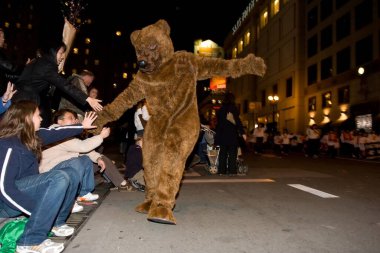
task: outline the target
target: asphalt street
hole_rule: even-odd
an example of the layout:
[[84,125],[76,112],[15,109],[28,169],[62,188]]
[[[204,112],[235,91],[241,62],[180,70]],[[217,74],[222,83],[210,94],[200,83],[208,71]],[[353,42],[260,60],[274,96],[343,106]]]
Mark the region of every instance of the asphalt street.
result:
[[[126,192],[110,191],[99,206],[82,226],[75,237],[67,243],[64,253],[102,252],[171,253],[288,253],[380,253],[380,163],[375,161],[368,162],[349,159],[306,158],[299,154],[293,154],[284,158],[279,158],[269,154],[261,156],[250,154],[245,157],[245,162],[250,167],[247,176],[228,177],[208,174],[200,165],[186,172],[177,200],[177,204],[174,211],[178,225],[164,225],[147,221],[146,215],[134,212],[134,207],[145,199],[142,192]],[[120,154],[113,154],[115,159]]]

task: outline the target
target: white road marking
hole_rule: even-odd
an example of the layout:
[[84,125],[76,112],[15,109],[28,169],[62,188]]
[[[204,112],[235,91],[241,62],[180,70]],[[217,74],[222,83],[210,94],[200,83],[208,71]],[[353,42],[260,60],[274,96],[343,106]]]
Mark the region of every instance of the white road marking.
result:
[[334,195],[321,191],[299,184],[287,184],[290,186],[306,192],[308,192],[312,194],[316,195],[323,198],[339,198],[339,196]]
[[275,182],[274,180],[270,179],[185,179],[181,181],[183,182],[181,183],[268,183]]

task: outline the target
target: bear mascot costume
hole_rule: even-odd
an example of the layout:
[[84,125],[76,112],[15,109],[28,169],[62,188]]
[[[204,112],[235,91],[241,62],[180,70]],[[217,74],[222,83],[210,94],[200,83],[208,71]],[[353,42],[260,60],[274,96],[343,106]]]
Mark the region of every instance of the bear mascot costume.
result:
[[151,116],[144,130],[144,144],[142,149],[143,157],[144,176],[146,184],[145,200],[134,209],[138,212],[146,214],[149,221],[167,224],[176,224],[176,220],[173,214],[173,209],[185,167],[185,163],[197,140],[200,128],[200,122],[198,114],[196,91],[197,80],[209,79],[214,76],[229,76],[234,78],[247,74],[254,74],[262,77],[267,69],[263,59],[250,54],[241,59],[226,60],[215,58],[201,57],[185,51],[179,51],[175,52],[170,35],[170,28],[166,20],[160,20],[153,24],[132,32],[130,37],[136,53],[139,70],[127,88],[118,95],[113,102],[105,106],[98,116],[96,124],[100,128],[107,123],[118,119],[130,108],[141,100],[145,98]]

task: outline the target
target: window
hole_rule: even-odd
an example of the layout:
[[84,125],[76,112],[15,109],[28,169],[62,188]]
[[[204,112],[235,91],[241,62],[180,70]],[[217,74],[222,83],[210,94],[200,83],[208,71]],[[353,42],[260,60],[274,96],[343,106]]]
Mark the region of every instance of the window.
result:
[[238,53],[241,53],[243,50],[243,40],[240,40],[238,44]]
[[243,103],[243,111],[244,115],[246,113],[248,113],[249,106],[248,105],[248,100],[244,100]]
[[344,38],[350,35],[351,27],[351,18],[350,13],[346,13],[346,14],[341,17],[342,18],[337,19],[336,24],[336,41],[339,41]]
[[291,97],[292,95],[293,84],[292,81],[292,76],[290,79],[289,77],[286,81],[286,97]]
[[274,84],[272,88],[272,91],[273,95],[278,95],[278,85],[276,84]]
[[307,29],[310,30],[315,27],[318,23],[318,9],[319,8],[315,7],[309,11],[307,15]]
[[319,36],[315,35],[309,39],[308,40],[307,47],[308,51],[307,53],[308,57],[311,57],[315,55],[316,53],[317,55],[318,49],[318,37]]
[[339,88],[338,91],[338,104],[348,104],[350,101],[350,93],[349,86],[344,86],[346,87]]
[[320,21],[322,21],[326,18],[332,14],[333,10],[333,1],[331,0],[321,0],[320,5]]
[[280,10],[280,0],[272,0],[271,3],[271,12],[272,16],[275,16]]
[[244,36],[244,45],[247,46],[250,44],[251,34],[249,31],[247,31]]
[[236,59],[237,57],[237,49],[235,46],[232,51],[232,59]]
[[316,98],[315,96],[310,98],[309,97],[308,104],[308,109],[309,113],[311,111],[316,111]]
[[261,13],[260,16],[260,28],[263,28],[267,25],[268,21],[268,11],[266,7]]
[[327,79],[327,78],[331,77],[333,73],[332,72],[332,57],[330,57],[323,59],[321,62],[321,80]]
[[337,73],[335,74],[339,74],[344,72],[350,70],[351,64],[351,60],[350,47],[348,47],[342,50],[337,53],[337,57],[336,61],[337,61],[336,71]]
[[373,55],[373,44],[372,35],[369,36],[357,42],[355,46],[355,52],[356,62],[356,66],[359,66],[369,62],[372,61]]
[[332,26],[330,25],[321,31],[321,50],[322,50],[332,45],[333,38],[332,34],[333,34]]
[[347,0],[335,0],[335,4],[337,10],[338,9],[340,8],[348,2]]
[[311,85],[317,82],[317,64],[315,64],[308,67],[308,85]]
[[263,90],[261,92],[261,103],[263,107],[266,106],[266,92],[267,91]]
[[362,3],[358,4],[355,8],[355,28],[356,30],[360,29],[366,25],[370,24],[371,23],[373,18],[372,15],[372,9],[373,7],[372,0],[364,0]]
[[322,108],[328,108],[332,107],[331,92],[327,92],[323,94],[322,95]]

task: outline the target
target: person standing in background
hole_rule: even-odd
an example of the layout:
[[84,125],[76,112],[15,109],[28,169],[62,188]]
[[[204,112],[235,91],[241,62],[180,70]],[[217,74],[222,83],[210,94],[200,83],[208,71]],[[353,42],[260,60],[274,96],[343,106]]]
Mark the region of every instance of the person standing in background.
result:
[[142,137],[143,135],[144,129],[146,124],[150,117],[146,104],[146,102],[147,101],[143,100],[138,103],[136,111],[134,115],[134,122],[136,129],[136,133],[137,137]]
[[[92,83],[95,77],[93,73],[94,72],[92,72],[88,70],[82,70],[82,72],[78,75],[79,74],[74,74],[70,77],[68,79],[69,82],[76,87],[82,91],[83,93],[88,94],[88,89]],[[60,101],[58,109],[69,109],[77,113],[78,117],[78,120],[81,122],[83,119],[86,108],[77,102],[71,97],[66,94],[62,94],[61,101]],[[89,97],[91,97],[90,94]]]
[[219,160],[218,173],[221,175],[229,174],[232,175],[237,175],[237,163],[236,165],[239,142],[238,141],[239,133],[246,141],[246,137],[243,126],[239,117],[239,113],[237,108],[235,104],[235,97],[231,92],[227,92],[224,99],[221,107],[217,113],[217,122],[215,140],[215,145],[220,146]]
[[304,156],[308,157],[309,156],[314,158],[318,158],[319,154],[320,143],[321,133],[319,129],[318,128],[317,124],[313,124],[308,128],[306,129],[307,141],[307,154]]
[[[0,26],[0,94],[6,90],[7,86],[7,84],[9,81],[13,83],[17,80],[22,71],[23,67],[17,65],[12,63],[8,58],[5,53],[6,44],[5,41],[5,35],[4,31]],[[30,59],[27,59],[27,64],[29,63]]]

